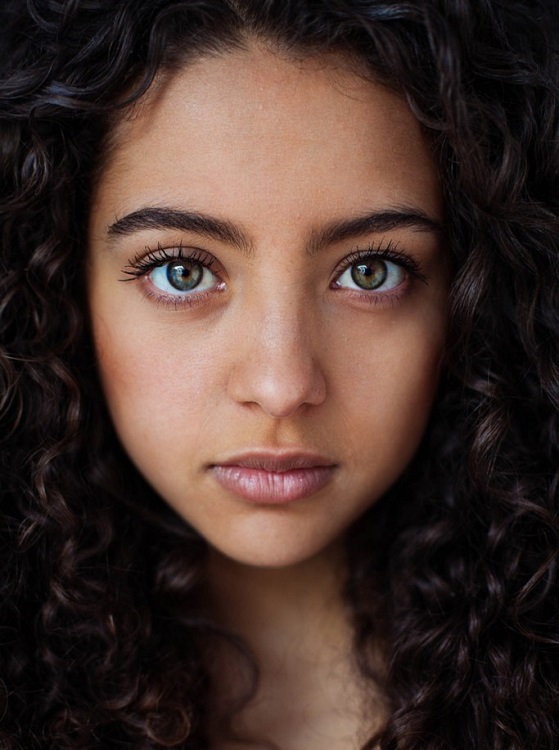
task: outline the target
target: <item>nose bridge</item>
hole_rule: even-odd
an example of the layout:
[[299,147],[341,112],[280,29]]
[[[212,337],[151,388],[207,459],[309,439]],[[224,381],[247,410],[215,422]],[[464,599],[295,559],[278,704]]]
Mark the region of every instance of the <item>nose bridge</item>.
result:
[[275,417],[287,417],[303,404],[318,404],[324,399],[326,384],[315,335],[316,326],[315,315],[305,303],[304,296],[292,288],[269,284],[250,309],[246,311],[239,327],[239,335],[242,343],[238,350],[235,364],[231,371],[230,388],[232,397],[240,402],[257,404],[267,413]]
[[262,351],[267,350],[271,361],[276,354],[281,360],[282,355],[296,353],[298,360],[301,356],[305,359],[311,354],[310,350],[311,328],[313,322],[309,316],[305,316],[305,306],[297,296],[293,294],[288,290],[274,289],[270,286],[261,303],[259,312],[255,318],[261,338]]

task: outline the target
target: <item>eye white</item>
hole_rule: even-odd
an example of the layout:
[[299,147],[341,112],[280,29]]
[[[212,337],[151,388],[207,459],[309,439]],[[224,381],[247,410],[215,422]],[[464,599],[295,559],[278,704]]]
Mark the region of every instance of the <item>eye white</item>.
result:
[[403,267],[387,259],[371,257],[355,261],[339,276],[336,282],[336,286],[353,290],[374,292],[381,291],[389,291],[403,282],[406,273]]
[[177,259],[166,263],[153,269],[147,276],[156,288],[165,293],[171,295],[184,296],[196,292],[206,291],[216,286],[218,282],[217,277],[206,267],[198,261],[187,259]]

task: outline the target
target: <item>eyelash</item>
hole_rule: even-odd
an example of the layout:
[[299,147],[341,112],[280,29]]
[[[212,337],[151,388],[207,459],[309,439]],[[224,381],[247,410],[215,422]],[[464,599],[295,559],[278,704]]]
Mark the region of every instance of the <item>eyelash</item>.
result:
[[[125,282],[143,278],[156,268],[164,266],[168,263],[182,260],[199,263],[219,278],[222,268],[212,255],[197,248],[189,248],[186,254],[181,244],[169,250],[159,244],[154,251],[147,246],[145,255],[138,255],[129,260],[122,272],[129,277],[121,280]],[[408,254],[397,249],[397,243],[389,242],[384,247],[371,244],[366,248],[353,251],[336,266],[333,275],[335,281],[354,264],[367,260],[386,260],[402,268],[408,276],[427,284],[427,278],[422,272],[420,263]],[[168,295],[150,290],[146,290],[146,295],[161,304],[170,304],[176,308],[185,304],[191,306],[216,290],[194,292],[188,295]],[[393,291],[373,293],[368,291],[344,290],[367,300],[371,304],[380,304],[387,300],[397,301],[403,292]]]
[[172,248],[172,252],[158,244],[156,251],[146,247],[147,252],[143,255],[138,255],[133,259],[129,260],[123,272],[131,278],[121,280],[128,281],[144,276],[155,268],[165,265],[166,263],[180,261],[180,260],[197,262],[204,266],[214,273],[217,273],[218,265],[215,259],[209,254],[197,248],[189,249],[188,254],[183,253],[183,246],[179,245]]
[[[127,282],[143,278],[155,269],[164,266],[168,263],[180,261],[188,261],[198,263],[219,277],[221,271],[221,267],[213,256],[208,253],[197,248],[190,248],[185,253],[182,245],[175,246],[170,250],[158,244],[156,251],[147,247],[145,255],[137,255],[128,261],[122,272],[129,277],[120,281]],[[161,292],[145,289],[145,295],[159,303],[172,305],[176,308],[185,304],[191,306],[198,301],[202,301],[211,291],[194,292],[189,295],[167,295]]]
[[[393,263],[404,270],[408,278],[415,279],[427,285],[429,280],[422,271],[420,262],[407,253],[399,250],[397,243],[390,241],[385,246],[370,244],[367,248],[357,249],[344,258],[334,271],[334,278],[339,279],[343,273],[356,263],[369,260],[385,260]],[[397,302],[404,292],[398,289],[385,292],[372,293],[365,290],[360,292],[356,290],[351,293],[366,299],[369,304],[382,304],[387,301]]]

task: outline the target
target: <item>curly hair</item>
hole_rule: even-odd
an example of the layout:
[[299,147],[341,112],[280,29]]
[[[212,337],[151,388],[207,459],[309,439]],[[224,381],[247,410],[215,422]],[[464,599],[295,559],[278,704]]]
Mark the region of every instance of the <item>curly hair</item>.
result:
[[[115,438],[97,380],[84,298],[84,255],[89,197],[110,143],[111,124],[148,89],[160,69],[174,69],[201,55],[225,52],[256,36],[292,56],[338,51],[365,64],[375,77],[404,96],[429,137],[443,183],[454,274],[444,380],[420,451],[397,485],[352,528],[347,596],[353,614],[356,652],[363,674],[382,685],[392,712],[386,725],[365,748],[444,750],[478,747],[506,750],[559,748],[559,100],[546,10],[532,0],[99,0],[8,0],[0,13],[0,165],[0,494],[1,500],[0,745],[7,750],[203,747],[209,680],[201,654],[208,639],[221,633],[198,606],[206,549],[204,541],[173,514],[136,473]],[[386,646],[388,673],[380,675],[370,654],[379,637]]]

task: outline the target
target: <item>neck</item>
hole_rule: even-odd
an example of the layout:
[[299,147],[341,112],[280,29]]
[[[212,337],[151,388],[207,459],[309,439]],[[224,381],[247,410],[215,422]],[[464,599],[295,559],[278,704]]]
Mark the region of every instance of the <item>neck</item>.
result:
[[[249,648],[258,666],[258,688],[255,696],[238,715],[233,725],[241,735],[271,738],[282,750],[305,745],[309,750],[324,746],[324,735],[337,739],[333,746],[340,748],[356,748],[355,735],[365,742],[371,727],[369,694],[377,705],[373,712],[378,715],[378,702],[371,686],[365,686],[354,665],[352,626],[343,596],[346,573],[345,553],[342,543],[303,563],[282,569],[252,567],[239,564],[212,551],[208,568],[208,606],[219,625],[239,636]],[[240,678],[242,668],[233,650],[221,647],[212,650],[212,669],[217,687],[213,709],[225,716],[248,686]],[[211,746],[221,747],[220,741]]]
[[[350,628],[344,605],[342,592],[346,574],[345,557],[342,545],[338,544],[302,563],[284,568],[258,568],[237,563],[213,551],[210,556],[208,571],[210,606],[219,623],[240,635],[257,655],[265,656],[273,646],[280,647],[284,641],[291,649],[295,646],[308,646],[303,641],[305,634],[312,633],[312,642],[316,641],[317,627],[320,631],[334,630],[337,637],[342,629],[346,637],[350,635]],[[293,642],[293,634],[297,634],[297,643]]]

